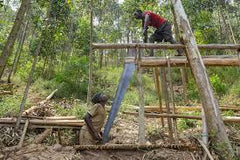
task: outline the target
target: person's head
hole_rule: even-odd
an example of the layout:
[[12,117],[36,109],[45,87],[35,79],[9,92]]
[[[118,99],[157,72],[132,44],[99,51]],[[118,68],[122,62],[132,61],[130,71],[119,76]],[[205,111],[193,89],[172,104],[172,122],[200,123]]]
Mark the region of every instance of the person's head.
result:
[[105,95],[101,93],[99,93],[95,94],[92,98],[92,103],[94,104],[99,103],[103,105],[105,105],[108,99],[109,98]]
[[138,10],[134,12],[134,15],[136,19],[142,19],[143,18],[142,13],[142,11],[140,10]]

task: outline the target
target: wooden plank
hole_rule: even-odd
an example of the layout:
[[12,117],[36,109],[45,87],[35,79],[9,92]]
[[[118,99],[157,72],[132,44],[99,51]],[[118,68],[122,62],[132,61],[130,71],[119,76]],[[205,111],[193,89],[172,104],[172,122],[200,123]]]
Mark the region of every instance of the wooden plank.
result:
[[[204,56],[202,57],[204,65],[207,66],[239,66],[239,61],[238,57],[234,55],[235,56]],[[165,58],[157,57],[159,58],[153,57],[143,57],[139,63],[141,66],[142,67],[167,67],[167,59]],[[168,57],[170,58],[169,62],[171,67],[189,67],[189,64],[186,58],[184,57]],[[135,63],[135,59],[131,57],[127,57],[125,60],[125,63]]]

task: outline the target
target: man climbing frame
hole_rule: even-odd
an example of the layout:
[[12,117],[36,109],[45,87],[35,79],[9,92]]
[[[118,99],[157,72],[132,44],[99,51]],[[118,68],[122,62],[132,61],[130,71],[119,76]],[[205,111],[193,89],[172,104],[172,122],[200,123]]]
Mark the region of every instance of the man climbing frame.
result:
[[104,124],[105,119],[106,117],[105,104],[106,104],[108,99],[106,95],[99,93],[97,94],[95,94],[92,99],[92,103],[94,104],[91,108],[86,114],[84,118],[85,122],[85,125],[81,128],[80,137],[80,145],[91,145],[100,144],[102,141],[102,134],[101,130]]
[[[147,43],[147,34],[148,26],[152,26],[152,27],[156,28],[155,32],[150,36],[149,41],[151,43],[157,42],[161,42],[164,40],[165,42],[169,42],[172,44],[177,44],[172,35],[171,26],[164,18],[150,11],[146,11],[142,12],[141,10],[137,10],[134,14],[135,18],[137,19],[141,19],[142,21],[142,28],[144,39],[144,43]],[[177,52],[179,53],[175,56],[181,56],[183,55],[183,51],[182,49],[178,49]],[[150,56],[154,56],[154,53],[152,48],[150,51]]]

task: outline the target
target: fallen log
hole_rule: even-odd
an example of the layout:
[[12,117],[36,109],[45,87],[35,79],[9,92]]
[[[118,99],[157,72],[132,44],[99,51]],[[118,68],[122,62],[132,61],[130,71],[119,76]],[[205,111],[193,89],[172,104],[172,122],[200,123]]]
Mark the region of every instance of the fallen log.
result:
[[197,147],[185,145],[171,144],[150,144],[152,145],[146,144],[139,145],[137,144],[109,144],[105,145],[77,145],[73,147],[78,151],[87,150],[149,150],[163,148],[179,150],[186,151],[196,151],[197,149]]
[[44,100],[38,103],[40,104],[37,106],[33,106],[30,108],[24,111],[22,115],[24,116],[28,115],[38,109],[42,108],[42,105],[51,99],[57,91],[57,89],[55,90]]
[[[200,116],[185,115],[177,114],[163,114],[149,113],[145,113],[145,116],[149,118],[162,118],[160,117],[169,118],[173,118],[188,119],[202,120],[202,117]],[[223,121],[226,123],[240,123],[240,117],[229,117],[225,116],[224,118],[223,116]],[[136,112],[127,112],[125,111],[122,113],[126,114],[138,116],[138,113]]]
[[48,128],[50,129],[47,129],[42,133],[35,138],[34,143],[38,144],[42,143],[43,140],[47,138],[46,137],[52,133],[52,128]]

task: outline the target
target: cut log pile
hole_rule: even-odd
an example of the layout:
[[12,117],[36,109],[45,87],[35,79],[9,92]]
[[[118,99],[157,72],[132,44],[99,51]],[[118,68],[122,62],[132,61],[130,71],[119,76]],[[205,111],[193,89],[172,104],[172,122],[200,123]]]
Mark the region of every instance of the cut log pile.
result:
[[[29,128],[79,128],[83,126],[84,124],[84,120],[77,120],[76,117],[72,117],[73,116],[69,117],[48,117],[44,118],[44,117],[33,118],[29,118]],[[3,126],[9,126],[14,127],[16,123],[17,119],[18,118],[1,118],[0,121],[0,127]],[[24,125],[26,122],[27,121],[25,117],[24,119],[21,120],[21,125]]]

